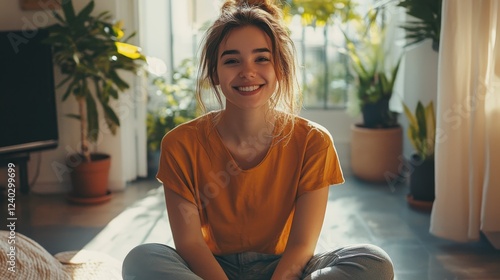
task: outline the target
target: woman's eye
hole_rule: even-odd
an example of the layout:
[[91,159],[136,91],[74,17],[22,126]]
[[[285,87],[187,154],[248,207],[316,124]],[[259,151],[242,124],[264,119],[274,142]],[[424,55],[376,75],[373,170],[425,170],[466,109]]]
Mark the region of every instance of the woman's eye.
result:
[[228,59],[226,60],[225,60],[223,64],[232,64],[237,63],[237,60],[235,59]]
[[259,57],[258,59],[257,57],[257,62],[265,62],[270,61],[270,59],[266,57]]

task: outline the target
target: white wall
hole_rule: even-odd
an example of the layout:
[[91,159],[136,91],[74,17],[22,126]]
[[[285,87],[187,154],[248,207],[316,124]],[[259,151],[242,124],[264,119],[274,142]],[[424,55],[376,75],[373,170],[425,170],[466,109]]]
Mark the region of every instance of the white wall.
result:
[[[427,40],[420,44],[408,50],[407,51],[404,58],[404,63],[403,67],[404,71],[404,103],[414,112],[418,101],[421,101],[425,107],[432,100],[436,111],[438,71],[438,53],[432,50],[432,40]],[[404,156],[408,158],[415,152],[407,136],[408,126],[408,122],[405,115],[400,116],[401,123],[404,128],[404,139],[403,148]]]
[[[60,88],[56,93],[59,135],[59,145],[57,149],[47,151],[31,153],[31,159],[28,164],[28,175],[30,183],[37,179],[35,184],[30,186],[32,191],[38,193],[67,192],[70,188],[69,173],[64,164],[67,156],[79,150],[79,126],[77,121],[67,118],[66,114],[77,112],[76,102],[69,99],[62,104],[61,98],[64,89]],[[140,87],[135,77],[124,75],[132,88],[125,92],[115,105],[115,108],[119,109],[119,115],[122,125],[115,137],[103,128],[102,134],[103,138],[99,142],[97,151],[107,153],[112,156],[112,162],[109,185],[110,190],[115,191],[124,189],[126,182],[139,176],[145,176],[146,168],[136,168],[135,162],[146,162],[145,153],[143,158],[138,158],[136,148],[133,143],[138,138],[136,127],[137,112],[135,108],[142,100],[136,97],[136,93]],[[0,30],[26,30],[49,25],[55,22],[47,11],[22,11],[19,5],[19,1],[1,1],[0,6]],[[94,15],[106,10],[118,19],[123,19],[125,23],[126,35],[136,28],[135,0],[110,0],[106,1],[95,1]],[[73,0],[75,8],[78,11],[87,4],[89,0]],[[55,82],[61,81],[62,76],[55,68]]]
[[139,34],[144,52],[148,56],[155,57],[160,59],[165,62],[166,65],[170,65],[169,56],[169,43],[170,41],[168,35],[169,25],[169,21],[167,17],[168,7],[169,1],[161,0],[139,0],[140,31]]

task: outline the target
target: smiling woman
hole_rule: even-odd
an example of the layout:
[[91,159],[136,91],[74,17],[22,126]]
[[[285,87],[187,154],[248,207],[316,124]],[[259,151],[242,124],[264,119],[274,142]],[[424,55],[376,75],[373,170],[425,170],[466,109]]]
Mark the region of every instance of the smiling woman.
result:
[[282,20],[281,10],[272,1],[226,0],[222,8],[220,16],[208,30],[202,47],[198,96],[201,101],[201,87],[208,84],[221,103],[221,110],[209,112],[168,132],[163,138],[157,178],[163,183],[167,208],[175,249],[162,244],[144,244],[133,249],[124,260],[123,279],[309,279],[393,279],[392,263],[386,253],[378,247],[367,245],[345,247],[319,255],[313,255],[325,215],[329,186],[343,183],[344,179],[330,132],[319,125],[298,116],[297,87],[295,71],[295,50],[287,29]]

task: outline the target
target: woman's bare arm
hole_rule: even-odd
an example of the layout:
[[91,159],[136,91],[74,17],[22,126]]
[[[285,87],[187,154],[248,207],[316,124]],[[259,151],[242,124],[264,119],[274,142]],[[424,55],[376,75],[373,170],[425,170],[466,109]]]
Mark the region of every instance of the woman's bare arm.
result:
[[186,261],[193,272],[204,280],[219,280],[228,279],[221,267],[204,241],[201,231],[201,224],[196,206],[169,189],[165,188],[165,194],[168,214],[171,228],[176,249],[180,256]]
[[284,252],[271,280],[291,280],[300,279],[303,269],[313,255],[323,223],[328,197],[328,187],[305,193],[297,199],[295,211],[289,238]]

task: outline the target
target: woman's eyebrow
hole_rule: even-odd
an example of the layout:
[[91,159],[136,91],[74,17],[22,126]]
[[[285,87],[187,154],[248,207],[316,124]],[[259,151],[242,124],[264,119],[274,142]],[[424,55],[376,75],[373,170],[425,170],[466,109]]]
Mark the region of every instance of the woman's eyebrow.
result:
[[241,53],[237,50],[226,50],[222,52],[221,57],[221,59],[224,55],[239,54]]
[[253,53],[257,53],[266,52],[271,53],[271,51],[267,48],[257,48],[259,49],[255,49],[251,52]]
[[[239,54],[240,54],[240,51],[236,50],[226,50],[222,52],[221,57],[221,59],[224,55]],[[266,52],[271,53],[271,51],[267,48],[257,48],[252,51],[252,53],[259,53]]]

